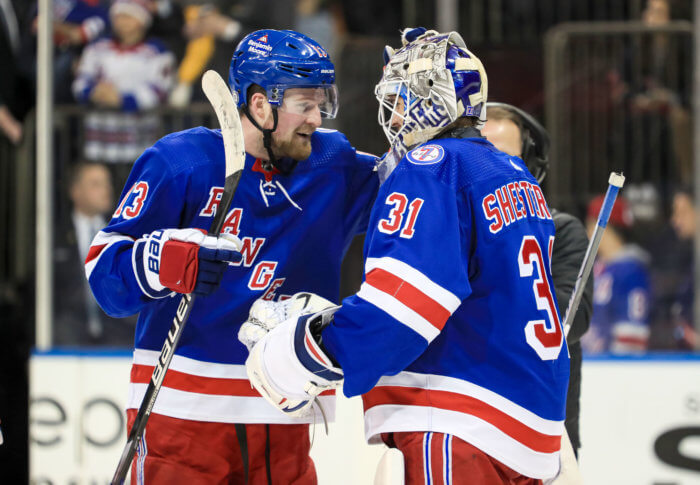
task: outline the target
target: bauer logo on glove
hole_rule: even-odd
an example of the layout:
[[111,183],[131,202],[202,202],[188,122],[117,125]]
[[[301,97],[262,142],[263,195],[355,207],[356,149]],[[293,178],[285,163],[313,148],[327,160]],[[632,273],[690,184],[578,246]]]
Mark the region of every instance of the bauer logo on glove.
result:
[[200,229],[190,228],[186,229],[170,229],[158,230],[136,241],[133,253],[133,263],[137,280],[142,291],[151,298],[162,298],[174,292],[181,293],[194,293],[198,295],[208,295],[218,287],[224,272],[230,262],[238,262],[241,258],[240,250],[242,245],[240,239],[230,234],[221,234],[218,238],[208,235]]

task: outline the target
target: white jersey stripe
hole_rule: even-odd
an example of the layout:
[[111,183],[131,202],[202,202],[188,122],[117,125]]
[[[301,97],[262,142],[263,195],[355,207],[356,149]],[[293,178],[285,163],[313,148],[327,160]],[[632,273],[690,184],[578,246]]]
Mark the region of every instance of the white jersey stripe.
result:
[[392,317],[413,330],[424,338],[429,342],[436,338],[440,331],[427,320],[410,308],[392,296],[364,282],[356,295],[372,304]]
[[[198,376],[215,378],[248,379],[247,375],[244,364],[237,365],[206,362],[185,357],[178,355],[174,355],[169,368],[184,373]],[[142,349],[135,349],[133,356],[133,363],[138,365],[155,366],[161,352]]]
[[443,458],[443,462],[444,480],[445,485],[452,485],[452,435],[448,434],[444,434]]
[[388,257],[380,258],[367,258],[365,265],[365,274],[368,274],[372,269],[379,268],[384,270],[404,280],[422,292],[452,313],[460,306],[461,300],[455,295],[441,286],[434,282],[418,270],[407,264],[394,258]]
[[[188,392],[170,388],[163,386],[159,392],[158,397],[153,408],[153,412],[159,414],[175,418],[209,422],[234,423],[301,424],[319,422],[323,419],[320,414],[303,418],[291,418],[287,417],[261,397],[236,396],[203,394]],[[129,387],[129,396],[127,402],[127,409],[138,409],[149,384],[139,384],[131,383]],[[333,421],[335,417],[335,396],[320,396],[321,404],[329,421]]]

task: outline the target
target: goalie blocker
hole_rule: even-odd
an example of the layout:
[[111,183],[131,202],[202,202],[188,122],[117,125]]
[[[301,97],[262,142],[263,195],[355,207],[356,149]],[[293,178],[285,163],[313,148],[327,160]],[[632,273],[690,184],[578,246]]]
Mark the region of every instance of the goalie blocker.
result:
[[343,371],[329,356],[322,345],[321,332],[332,320],[332,315],[339,307],[335,306],[316,313],[286,320],[272,330],[254,346],[246,362],[246,369],[250,382],[262,396],[275,407],[290,417],[301,417],[310,414],[315,398],[324,391],[342,386]]

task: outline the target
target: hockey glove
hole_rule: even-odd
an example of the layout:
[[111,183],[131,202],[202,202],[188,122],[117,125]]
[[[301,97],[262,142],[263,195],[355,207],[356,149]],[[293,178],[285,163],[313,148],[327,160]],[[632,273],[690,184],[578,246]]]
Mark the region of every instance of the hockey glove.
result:
[[248,320],[241,325],[238,334],[238,338],[249,350],[271,330],[284,321],[291,318],[296,320],[299,316],[315,313],[335,305],[324,298],[312,293],[303,292],[281,301],[274,301],[259,299],[254,302],[250,310]]
[[207,235],[199,228],[157,230],[136,241],[132,257],[136,278],[143,292],[148,296],[154,298],[161,298],[169,295],[172,291],[180,293],[194,293],[198,295],[208,295],[218,287],[224,271],[230,262],[237,262],[241,260],[240,249],[242,245],[240,239],[230,234],[222,234],[218,238]]
[[286,320],[272,330],[254,346],[246,362],[246,369],[250,382],[265,399],[286,415],[292,417],[303,417],[313,412],[311,408],[316,397],[325,390],[341,386],[343,378],[342,370],[331,359],[319,343],[322,329],[330,323],[338,306],[314,314]]

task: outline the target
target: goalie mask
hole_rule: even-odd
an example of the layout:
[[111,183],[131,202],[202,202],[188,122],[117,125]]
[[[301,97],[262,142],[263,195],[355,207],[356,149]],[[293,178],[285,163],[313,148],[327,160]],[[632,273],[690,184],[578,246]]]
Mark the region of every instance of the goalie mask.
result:
[[381,125],[395,155],[399,160],[410,149],[435,137],[459,117],[476,117],[485,119],[488,84],[486,73],[480,60],[468,50],[461,36],[456,31],[442,34],[420,28],[404,30],[402,38],[404,46],[396,52],[387,47],[388,58],[382,78],[375,88],[375,94],[379,102],[378,120]]

